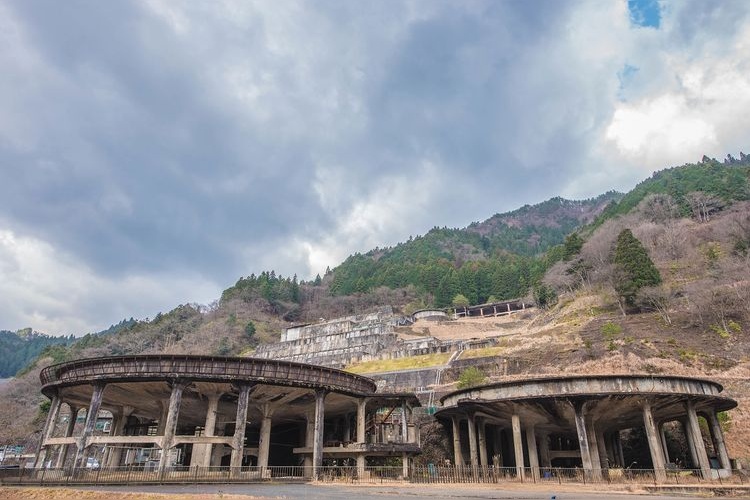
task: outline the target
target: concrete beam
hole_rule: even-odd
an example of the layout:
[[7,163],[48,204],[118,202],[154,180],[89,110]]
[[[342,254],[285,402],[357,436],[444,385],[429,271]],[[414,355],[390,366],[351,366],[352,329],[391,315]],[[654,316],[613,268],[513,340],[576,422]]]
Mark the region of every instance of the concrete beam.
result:
[[[77,415],[79,408],[70,404],[68,404],[70,410],[70,414],[64,434],[66,438],[72,437],[77,418]],[[67,457],[68,449],[70,443],[61,443],[57,458],[56,467],[60,468],[64,467],[65,461]]]

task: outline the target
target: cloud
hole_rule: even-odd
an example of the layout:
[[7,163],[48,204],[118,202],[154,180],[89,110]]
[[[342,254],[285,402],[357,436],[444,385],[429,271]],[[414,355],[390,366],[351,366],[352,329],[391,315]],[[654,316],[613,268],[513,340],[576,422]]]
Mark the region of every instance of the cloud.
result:
[[[356,3],[345,1],[259,3],[236,1],[178,3],[161,0],[97,3],[14,0],[0,4],[0,66],[0,230],[29,246],[6,249],[0,265],[17,270],[18,255],[45,255],[53,277],[24,280],[16,270],[8,275],[19,312],[10,326],[34,323],[34,309],[53,332],[82,331],[203,297],[232,283],[240,276],[267,269],[308,279],[352,252],[395,244],[437,225],[459,226],[556,195],[591,196],[612,188],[627,189],[655,169],[741,150],[750,109],[748,7],[742,2],[661,2],[658,28],[633,25],[627,2],[477,2],[419,1]],[[136,302],[113,290],[103,295],[112,304],[95,309],[80,306],[92,298],[53,275],[86,277],[87,284],[109,290],[117,284],[129,284],[128,293],[147,292]],[[66,305],[68,296],[78,297],[75,307]]]
[[0,308],[5,328],[18,329],[28,326],[40,331],[62,334],[81,334],[107,328],[117,318],[154,316],[157,312],[171,309],[179,303],[194,301],[208,303],[216,297],[219,290],[215,284],[196,275],[151,274],[147,275],[132,274],[121,280],[98,276],[82,262],[42,241],[7,231],[0,231],[0,294],[3,298]]

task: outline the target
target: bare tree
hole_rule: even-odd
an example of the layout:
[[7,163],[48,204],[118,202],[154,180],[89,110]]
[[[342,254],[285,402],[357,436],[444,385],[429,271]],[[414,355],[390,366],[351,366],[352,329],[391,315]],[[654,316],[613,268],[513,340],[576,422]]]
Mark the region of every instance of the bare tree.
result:
[[689,205],[697,221],[705,223],[709,221],[712,214],[724,208],[724,204],[721,199],[716,196],[700,191],[697,191],[686,194],[685,198]]

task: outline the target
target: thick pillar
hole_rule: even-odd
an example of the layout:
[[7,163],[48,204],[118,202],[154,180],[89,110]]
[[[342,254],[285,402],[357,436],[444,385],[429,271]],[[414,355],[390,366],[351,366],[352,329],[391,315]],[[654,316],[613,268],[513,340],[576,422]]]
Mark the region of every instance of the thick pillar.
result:
[[[70,416],[66,426],[65,433],[64,437],[72,437],[77,418],[79,408],[69,404]],[[64,443],[60,448],[58,455],[56,464],[56,468],[60,468],[64,467],[67,456],[69,445]]]
[[525,475],[523,448],[520,418],[517,414],[513,414],[511,419],[512,425],[513,440],[514,444],[515,461],[517,477],[523,479]]
[[[129,417],[135,409],[129,406],[123,406],[118,414],[116,419],[113,422],[111,434],[113,436],[119,436],[123,435]],[[110,454],[107,463],[108,467],[118,467],[120,464],[122,456],[122,445],[116,445],[110,450]]]
[[529,463],[534,481],[538,481],[540,477],[536,438],[534,425],[527,425],[526,429],[527,447],[529,459]]
[[629,464],[625,464],[624,453],[620,432],[618,429],[614,434],[614,440],[615,452],[618,460],[621,467],[625,468]]
[[402,443],[408,443],[408,425],[407,406],[406,401],[403,401],[401,411],[402,409],[402,419],[401,423],[402,439]]
[[259,443],[258,464],[261,474],[261,478],[266,477],[267,469],[269,462],[270,442],[271,438],[272,420],[272,416],[274,409],[270,404],[266,403],[260,408],[262,417],[261,423]]
[[[357,399],[356,428],[356,433],[357,431],[356,440],[357,444],[363,447],[366,446],[366,398]],[[366,465],[366,455],[361,454],[356,457],[357,463],[357,473],[359,478],[363,479]]]
[[165,471],[169,465],[170,451],[173,446],[173,442],[177,427],[182,394],[187,383],[180,381],[175,381],[171,383],[171,391],[164,428],[164,433],[162,438],[161,451],[161,455],[158,467],[158,471],[161,473]]
[[548,469],[552,467],[551,462],[549,444],[549,438],[547,434],[540,434],[539,439],[539,449],[540,461],[541,467]]
[[477,426],[479,446],[479,462],[482,468],[488,468],[488,455],[486,437],[486,423],[483,418],[479,418],[477,422]]
[[493,449],[494,447],[493,465],[500,467],[504,467],[504,463],[502,447],[502,435],[503,429],[499,427],[495,426],[493,434],[494,438]]
[[706,416],[711,432],[715,451],[716,451],[720,465],[722,469],[731,470],[731,464],[725,442],[722,429],[717,415],[715,411],[712,409],[707,412]]
[[646,431],[656,482],[664,482],[666,479],[664,456],[658,431],[655,424],[651,408],[650,401],[644,401],[642,406],[643,410],[643,414],[644,426]]
[[590,476],[593,472],[594,466],[591,457],[591,453],[587,429],[586,420],[584,413],[583,403],[573,403],[575,414],[575,421],[580,452],[584,473]]
[[47,440],[53,437],[55,430],[59,411],[62,401],[60,397],[56,393],[52,398],[40,444],[40,447],[37,452],[37,457],[35,465],[37,468],[45,466],[46,459],[49,452],[49,448],[46,444]]
[[658,428],[663,451],[664,455],[665,464],[670,463],[670,458],[666,438],[666,432],[664,426],[664,422],[658,424]]
[[460,439],[460,421],[458,416],[452,416],[453,445],[454,457],[454,462],[457,467],[462,467],[464,464],[464,459],[463,457]]
[[[315,420],[314,411],[308,411],[306,415],[305,447],[312,449],[314,448],[314,444]],[[311,454],[305,456],[303,460],[304,471],[305,477],[309,477],[312,475],[313,465],[313,458]]]
[[100,408],[105,385],[101,383],[97,383],[93,385],[93,390],[83,431],[78,440],[77,447],[76,458],[74,464],[75,467],[85,467],[87,459],[87,455],[88,441],[94,430],[97,418],[98,412]]
[[[215,430],[218,408],[218,404],[221,394],[210,394],[208,397],[208,405],[204,427],[204,435],[208,437],[213,437],[215,434]],[[211,465],[212,449],[213,445],[209,443],[205,445],[202,465],[205,467],[210,467]]]
[[244,451],[245,431],[247,419],[247,415],[251,385],[249,384],[241,384],[239,387],[235,424],[235,428],[232,441],[232,449],[230,465],[232,474],[240,472],[244,455]]
[[607,450],[607,441],[603,431],[599,429],[595,429],[596,435],[596,439],[599,461],[601,469],[608,469],[610,463]]
[[472,468],[476,469],[479,465],[478,456],[477,444],[476,425],[475,416],[470,414],[468,417],[468,434],[469,444],[470,460]]
[[410,475],[410,461],[409,457],[407,453],[402,453],[402,475],[404,479],[407,479]]
[[693,469],[699,469],[700,467],[699,461],[692,440],[692,436],[690,426],[687,418],[685,418],[680,420],[681,425],[684,433],[691,459],[691,465]]
[[703,441],[699,425],[698,418],[693,402],[688,400],[686,407],[689,433],[688,440],[689,444],[693,449],[698,461],[696,465],[700,467],[702,476],[705,480],[711,478],[710,464]]
[[315,395],[315,408],[314,427],[313,450],[313,477],[317,480],[322,469],[324,432],[325,402],[326,392],[323,390],[316,390]]
[[592,481],[598,481],[602,479],[602,467],[600,459],[598,439],[597,438],[597,434],[594,422],[592,418],[586,419],[587,427],[587,437],[589,441],[589,450],[592,467]]

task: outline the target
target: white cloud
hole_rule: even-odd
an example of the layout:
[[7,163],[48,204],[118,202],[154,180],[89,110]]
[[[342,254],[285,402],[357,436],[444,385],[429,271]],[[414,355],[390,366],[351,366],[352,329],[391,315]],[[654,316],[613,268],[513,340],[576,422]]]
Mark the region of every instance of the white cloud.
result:
[[219,296],[219,287],[197,276],[183,275],[127,275],[120,278],[99,276],[84,264],[56,249],[46,242],[32,237],[22,236],[8,230],[0,230],[0,297],[0,315],[5,329],[17,329],[28,327],[51,334],[81,334],[100,330],[126,317],[142,318],[163,311],[170,310],[178,304],[192,302],[207,303]]

